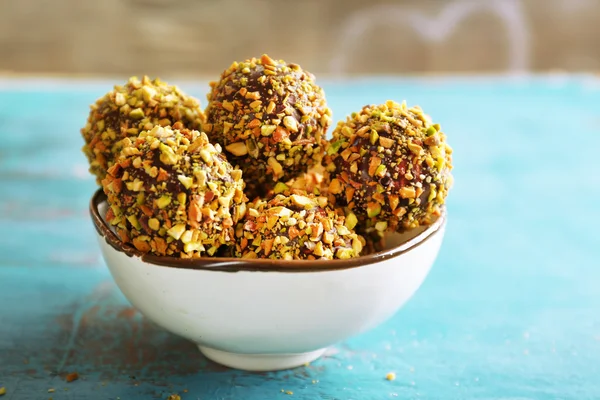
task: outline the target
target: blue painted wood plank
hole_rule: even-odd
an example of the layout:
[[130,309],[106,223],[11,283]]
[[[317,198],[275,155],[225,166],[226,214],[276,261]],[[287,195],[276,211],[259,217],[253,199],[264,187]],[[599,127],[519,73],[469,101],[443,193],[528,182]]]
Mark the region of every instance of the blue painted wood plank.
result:
[[[445,242],[431,274],[414,298],[391,320],[372,331],[334,347],[328,356],[308,367],[276,373],[253,374],[225,369],[205,360],[192,344],[153,326],[130,307],[114,285],[100,257],[86,209],[96,183],[87,174],[78,131],[87,114],[87,106],[111,87],[109,83],[67,82],[43,86],[0,85],[0,385],[7,388],[7,399],[133,399],[164,398],[177,391],[184,399],[414,399],[600,399],[600,242],[596,227],[600,221],[600,179],[597,152],[600,147],[600,79],[587,76],[542,77],[379,78],[323,82],[336,120],[368,103],[377,103],[391,98],[419,104],[443,126],[455,151],[455,186],[449,198],[450,221]],[[195,82],[181,86],[204,101],[205,84]],[[81,379],[67,385],[61,376],[70,371],[79,371]],[[396,381],[386,381],[385,374],[396,371]]]

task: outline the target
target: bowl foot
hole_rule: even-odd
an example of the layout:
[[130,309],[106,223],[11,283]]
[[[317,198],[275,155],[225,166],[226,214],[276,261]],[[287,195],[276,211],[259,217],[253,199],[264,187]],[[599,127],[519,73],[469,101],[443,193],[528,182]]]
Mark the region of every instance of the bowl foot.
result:
[[250,371],[272,371],[288,369],[298,367],[315,360],[322,356],[326,349],[321,349],[311,352],[291,354],[249,354],[231,353],[202,346],[198,346],[200,350],[208,359],[225,366],[236,369]]

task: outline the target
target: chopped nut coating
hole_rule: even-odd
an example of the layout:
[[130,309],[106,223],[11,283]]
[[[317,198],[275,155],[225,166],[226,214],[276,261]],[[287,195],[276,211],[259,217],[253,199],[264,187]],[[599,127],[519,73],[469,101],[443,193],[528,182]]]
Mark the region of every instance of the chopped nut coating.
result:
[[187,258],[212,255],[223,245],[232,245],[234,241],[234,226],[244,216],[246,209],[242,172],[233,168],[222,153],[219,146],[211,144],[204,133],[187,129],[175,130],[169,127],[155,126],[151,131],[142,131],[137,138],[123,140],[123,151],[102,182],[110,207],[105,219],[117,229],[121,238],[143,252]]
[[346,227],[344,214],[331,208],[327,203],[327,199],[307,192],[298,192],[290,195],[278,194],[268,201],[259,199],[248,204],[248,212],[244,220],[239,223],[236,232],[237,243],[235,250],[236,257],[244,258],[301,259],[313,260],[318,259],[351,258],[359,256],[365,243],[364,239]]
[[320,162],[325,142],[324,138],[331,119],[331,112],[326,103],[324,92],[315,82],[314,76],[297,65],[263,55],[260,59],[254,58],[241,62],[235,62],[223,72],[219,81],[211,83],[212,90],[208,96],[209,103],[206,110],[207,120],[204,130],[213,143],[219,143],[225,150],[232,163],[242,167],[251,198],[259,194],[261,186],[271,190],[277,181],[286,181],[306,171],[311,165]]
[[98,184],[105,177],[107,169],[112,166],[122,147],[121,140],[126,137],[135,138],[141,131],[152,129],[155,125],[172,126],[179,122],[182,128],[200,130],[205,117],[198,100],[183,93],[178,87],[169,85],[157,79],[151,80],[145,75],[141,81],[133,76],[124,86],[115,86],[113,90],[103,96],[92,105],[86,125],[80,130],[85,142],[83,150],[90,164],[90,172],[96,176]]
[[346,207],[357,216],[361,233],[400,231],[431,223],[440,213],[452,181],[452,150],[446,142],[446,138],[439,125],[432,123],[429,117],[418,107],[407,107],[405,103],[399,104],[388,100],[385,104],[365,106],[360,112],[354,113],[344,121],[339,122],[327,147],[324,163],[331,179],[328,191],[330,201],[340,207]]

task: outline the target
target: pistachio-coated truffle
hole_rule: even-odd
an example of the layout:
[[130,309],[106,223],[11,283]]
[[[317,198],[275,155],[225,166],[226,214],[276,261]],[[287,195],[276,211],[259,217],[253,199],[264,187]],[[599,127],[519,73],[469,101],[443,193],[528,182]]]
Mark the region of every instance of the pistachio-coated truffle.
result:
[[235,224],[243,217],[246,207],[241,170],[234,169],[221,152],[220,146],[210,144],[205,134],[182,128],[178,122],[173,128],[156,126],[151,131],[142,131],[137,138],[125,138],[120,155],[102,183],[110,207],[105,219],[115,227],[123,242],[131,243],[140,251],[153,253],[157,255],[190,258],[213,254],[223,245],[233,245]]
[[318,197],[308,193],[287,195],[280,194],[267,201],[260,199],[248,205],[248,211],[245,218],[236,228],[236,239],[235,256],[245,258],[263,258],[293,260],[291,259],[346,259],[360,256],[364,243],[364,239],[356,234],[352,229],[348,228],[343,214],[337,213],[329,206],[326,197]]
[[240,166],[248,183],[252,188],[271,187],[275,181],[285,181],[296,176],[321,159],[324,146],[324,137],[331,120],[331,112],[326,103],[324,92],[315,82],[314,76],[296,64],[273,60],[266,54],[259,59],[254,58],[241,62],[235,62],[223,72],[219,81],[211,83],[212,89],[208,96],[209,103],[206,110],[207,122],[203,128],[213,142],[221,144],[231,162]]
[[124,86],[115,86],[113,90],[106,94],[92,105],[86,125],[80,130],[85,142],[83,151],[90,163],[90,172],[96,176],[98,184],[105,177],[107,169],[111,167],[121,148],[120,141],[126,137],[137,137],[142,130],[151,130],[155,125],[172,126],[179,121],[184,128],[200,130],[205,117],[198,100],[183,93],[178,87],[170,85],[157,79],[152,81],[145,75],[141,81],[133,76]]
[[354,113],[344,122],[339,122],[327,147],[326,165],[331,174],[331,182],[328,190],[331,200],[355,213],[362,229],[380,231],[400,231],[431,223],[439,216],[452,182],[452,150],[446,142],[446,137],[438,124],[433,124],[428,116],[418,107],[408,108],[405,103],[400,104],[388,100],[385,104],[365,106],[360,112]]

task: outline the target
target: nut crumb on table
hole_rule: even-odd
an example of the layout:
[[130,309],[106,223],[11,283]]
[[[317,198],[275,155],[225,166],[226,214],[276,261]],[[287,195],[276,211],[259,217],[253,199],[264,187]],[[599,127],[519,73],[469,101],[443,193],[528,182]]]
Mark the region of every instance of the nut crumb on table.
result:
[[177,394],[171,394],[168,398],[167,400],[181,400],[181,397]]
[[0,396],[2,396],[6,394],[6,388],[4,387],[0,387]]
[[386,378],[388,381],[392,381],[395,380],[396,376],[397,375],[393,372],[389,372],[386,376]]
[[75,372],[67,374],[65,378],[66,382],[72,382],[79,379],[79,376],[77,372]]

